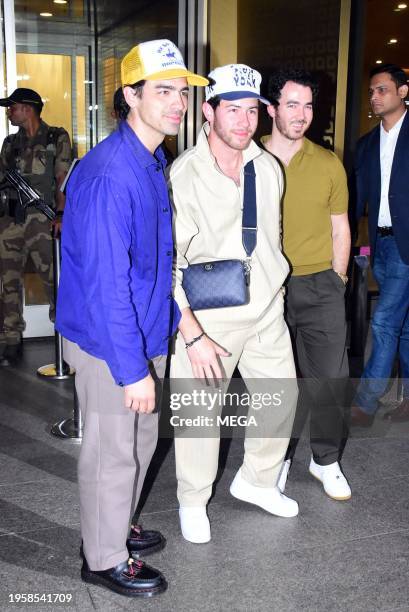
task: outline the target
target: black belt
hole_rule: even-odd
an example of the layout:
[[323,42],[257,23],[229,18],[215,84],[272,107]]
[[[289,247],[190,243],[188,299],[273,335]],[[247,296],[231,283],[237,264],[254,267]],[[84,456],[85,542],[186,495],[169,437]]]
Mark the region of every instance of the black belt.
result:
[[384,227],[377,227],[377,233],[382,237],[388,236],[392,236],[394,235],[393,228],[390,226],[386,226]]

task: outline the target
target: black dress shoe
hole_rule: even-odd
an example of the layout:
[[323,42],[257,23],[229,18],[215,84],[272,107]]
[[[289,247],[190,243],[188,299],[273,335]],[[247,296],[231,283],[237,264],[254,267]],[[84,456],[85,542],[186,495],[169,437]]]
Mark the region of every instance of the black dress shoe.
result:
[[157,570],[147,565],[143,562],[130,559],[119,564],[115,567],[100,571],[91,571],[84,557],[81,573],[82,580],[89,583],[102,586],[122,595],[132,597],[139,597],[148,598],[163,592],[167,589],[167,583],[163,575]]
[[366,428],[371,427],[374,421],[375,415],[371,415],[364,412],[357,406],[352,406],[350,416],[350,427],[364,427]]
[[149,530],[143,530],[140,525],[131,525],[130,535],[126,542],[129,553],[132,557],[137,559],[142,556],[146,556],[163,549],[166,543],[166,540],[159,531]]
[[409,421],[409,399],[404,399],[396,408],[384,414],[383,419],[388,421],[392,423],[405,422]]

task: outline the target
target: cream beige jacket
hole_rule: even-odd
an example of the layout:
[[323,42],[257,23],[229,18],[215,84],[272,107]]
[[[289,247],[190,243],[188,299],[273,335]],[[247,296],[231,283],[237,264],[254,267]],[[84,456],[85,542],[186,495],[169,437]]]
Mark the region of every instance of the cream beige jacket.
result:
[[[246,259],[246,253],[242,244],[243,168],[242,168],[239,188],[235,182],[220,171],[208,145],[207,134],[210,127],[205,123],[200,133],[196,145],[183,153],[172,165],[169,179],[174,209],[174,233],[177,256],[174,274],[174,284],[175,298],[181,310],[190,306],[181,284],[184,268],[189,264],[228,259]],[[195,315],[206,332],[244,328],[261,323],[263,327],[269,324],[269,318],[273,318],[277,310],[276,298],[289,272],[288,264],[281,251],[280,224],[280,204],[283,188],[283,178],[280,166],[271,155],[263,151],[252,141],[243,154],[243,166],[253,159],[256,175],[257,211],[257,244],[251,259],[250,288],[250,303],[243,306],[195,311]],[[278,306],[282,308],[282,301],[280,297]]]

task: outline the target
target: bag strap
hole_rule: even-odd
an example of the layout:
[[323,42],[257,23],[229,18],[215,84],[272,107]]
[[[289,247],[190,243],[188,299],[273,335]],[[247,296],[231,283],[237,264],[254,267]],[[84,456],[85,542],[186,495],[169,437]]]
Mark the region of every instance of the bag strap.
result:
[[253,161],[249,161],[244,168],[244,190],[242,224],[242,242],[248,258],[250,258],[257,244],[257,216],[256,193],[256,176]]

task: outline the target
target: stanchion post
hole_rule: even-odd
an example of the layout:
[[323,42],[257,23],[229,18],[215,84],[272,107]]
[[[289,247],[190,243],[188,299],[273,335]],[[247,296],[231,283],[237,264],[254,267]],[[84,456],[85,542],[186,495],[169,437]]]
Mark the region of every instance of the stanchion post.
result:
[[68,439],[73,442],[77,443],[81,443],[82,439],[82,433],[83,426],[82,413],[80,408],[76,391],[74,386],[74,403],[73,414],[71,418],[67,418],[60,422],[54,424],[51,429],[51,434],[62,439]]
[[[66,379],[73,375],[74,372],[63,359],[63,354],[62,337],[56,329],[55,331],[55,363],[46,365],[39,368],[38,367],[37,374],[52,380],[61,380]],[[54,294],[54,303],[57,304],[57,296],[60,277],[60,263],[61,259],[60,242],[60,237],[53,237],[52,241],[53,245],[53,272]]]
[[[62,439],[69,439],[70,441],[80,443],[82,439],[82,416],[77,394],[74,385],[74,404],[72,417],[56,423],[51,427],[51,434]],[[38,374],[56,380],[67,379],[75,373],[63,359],[63,353],[62,336],[55,330],[55,349],[56,359],[55,364],[44,366],[38,370]],[[53,237],[53,253],[54,267],[53,271],[54,289],[54,299],[56,305],[60,275],[60,241],[59,237]]]
[[[25,209],[32,206],[41,211],[46,217],[52,221],[56,220],[56,213],[44,200],[38,192],[15,170],[10,170],[5,172],[5,178],[2,182],[13,188],[16,192],[21,206]],[[82,435],[82,419],[78,399],[74,388],[74,401],[73,418],[55,424],[51,429],[51,433],[61,438],[68,438],[74,441],[81,441]],[[75,372],[63,361],[63,354],[62,339],[59,333],[55,330],[55,341],[56,363],[47,365],[40,368],[36,371],[39,375],[52,379],[64,379],[72,376]],[[55,305],[57,302],[57,295],[60,276],[60,238],[53,236],[53,267],[54,295]],[[68,179],[78,160],[74,160],[63,184],[60,189],[64,193]]]

